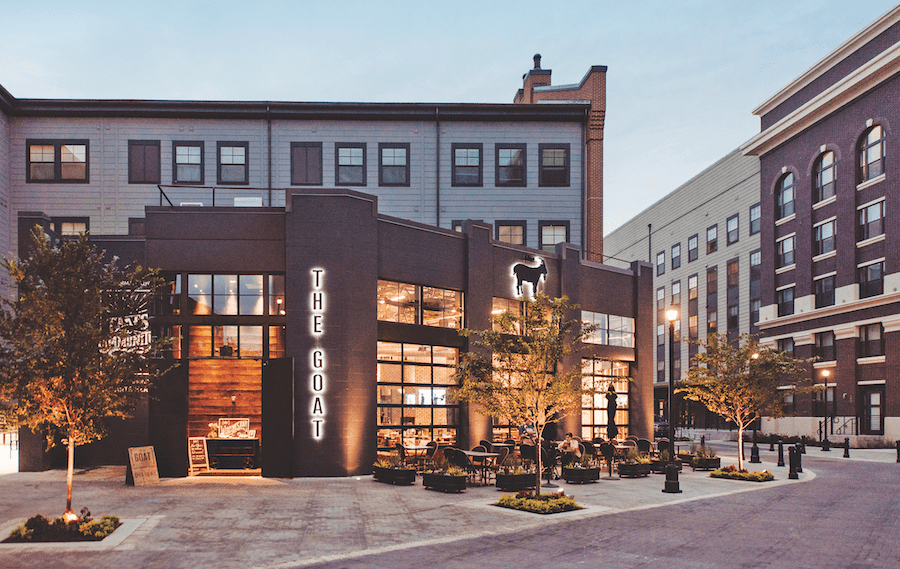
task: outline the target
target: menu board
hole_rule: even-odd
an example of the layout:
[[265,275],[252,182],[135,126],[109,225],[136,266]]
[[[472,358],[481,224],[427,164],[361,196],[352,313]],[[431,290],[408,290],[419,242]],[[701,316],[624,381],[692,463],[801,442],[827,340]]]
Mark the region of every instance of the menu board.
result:
[[218,438],[255,438],[255,430],[250,429],[250,418],[218,418]]
[[189,470],[192,474],[195,470],[200,471],[209,470],[208,452],[205,437],[188,437]]
[[134,484],[137,485],[145,485],[159,483],[159,477],[154,448],[153,446],[147,446],[143,447],[128,447],[129,459],[129,464]]

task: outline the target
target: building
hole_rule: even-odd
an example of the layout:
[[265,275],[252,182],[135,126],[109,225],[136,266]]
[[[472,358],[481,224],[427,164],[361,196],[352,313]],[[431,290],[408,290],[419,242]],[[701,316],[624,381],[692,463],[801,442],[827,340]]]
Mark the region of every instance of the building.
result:
[[771,346],[792,351],[800,358],[817,358],[810,371],[815,383],[826,389],[816,395],[785,402],[798,415],[762,426],[777,433],[821,436],[823,423],[829,436],[851,439],[852,444],[889,443],[900,437],[900,231],[885,219],[900,208],[897,170],[886,157],[900,145],[900,62],[900,5],[866,27],[754,110],[761,123],[761,132],[742,146],[743,153],[760,159],[762,282],[759,328]]
[[[162,269],[169,286],[155,302],[151,321],[154,331],[180,338],[170,357],[181,364],[164,377],[135,419],[119,426],[112,437],[79,452],[85,462],[123,462],[127,445],[153,444],[163,475],[184,475],[188,469],[188,439],[235,428],[245,435],[240,456],[269,476],[349,475],[368,472],[377,451],[401,441],[414,444],[430,439],[470,446],[482,438],[509,436],[512,428],[445,400],[453,363],[466,344],[458,328],[486,328],[492,311],[518,306],[511,270],[514,265],[545,266],[544,291],[582,304],[582,319],[602,325],[590,381],[615,384],[629,404],[615,414],[621,434],[651,435],[649,269],[638,262],[624,270],[592,262],[582,252],[602,253],[602,242],[588,229],[602,213],[602,124],[606,68],[593,66],[580,85],[553,88],[537,57],[516,104],[349,104],[177,101],[65,101],[17,99],[0,87],[0,248],[24,255],[28,230],[37,225],[56,238],[86,230],[110,254]],[[606,426],[604,402],[586,402],[563,426],[588,436],[603,436]],[[19,465],[24,471],[48,466],[38,435],[22,433]],[[552,98],[566,104],[535,104],[523,96]]]
[[[675,322],[674,364],[676,381],[680,380],[688,368],[690,357],[697,352],[698,346],[682,340],[704,341],[708,333],[714,332],[735,338],[744,333],[755,333],[760,304],[760,243],[759,160],[735,150],[610,233],[605,239],[606,263],[624,266],[636,260],[646,260],[654,266],[654,341],[656,347],[654,373],[654,414],[667,418],[669,366],[668,329],[665,310],[672,305],[679,310],[679,317]],[[677,410],[679,427],[707,429],[724,427],[722,420],[695,403],[681,402]]]

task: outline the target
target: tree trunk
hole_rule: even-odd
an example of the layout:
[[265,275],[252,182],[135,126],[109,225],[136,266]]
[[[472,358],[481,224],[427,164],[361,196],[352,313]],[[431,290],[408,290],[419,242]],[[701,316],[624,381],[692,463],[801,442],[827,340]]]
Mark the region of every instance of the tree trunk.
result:
[[73,483],[74,461],[75,445],[73,437],[69,437],[68,441],[68,459],[66,483],[67,483],[67,491],[66,512],[72,512],[72,491]]
[[542,433],[538,433],[535,448],[536,477],[537,477],[535,488],[535,496],[540,495],[541,491],[542,458],[541,454],[542,442]]
[[741,422],[738,425],[738,469],[741,470],[743,461],[743,446],[742,442],[743,438],[744,426]]

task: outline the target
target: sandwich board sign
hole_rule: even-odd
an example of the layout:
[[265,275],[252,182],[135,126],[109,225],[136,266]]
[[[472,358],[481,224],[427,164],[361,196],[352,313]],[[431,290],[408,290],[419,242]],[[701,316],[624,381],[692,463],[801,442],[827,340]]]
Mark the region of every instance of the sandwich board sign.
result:
[[194,474],[195,471],[205,471],[209,470],[208,451],[205,437],[188,437],[189,470],[189,474]]
[[[142,447],[128,447],[129,459],[129,467],[134,485],[146,485],[159,483],[158,467],[153,446],[146,446]],[[129,478],[126,474],[126,484]]]

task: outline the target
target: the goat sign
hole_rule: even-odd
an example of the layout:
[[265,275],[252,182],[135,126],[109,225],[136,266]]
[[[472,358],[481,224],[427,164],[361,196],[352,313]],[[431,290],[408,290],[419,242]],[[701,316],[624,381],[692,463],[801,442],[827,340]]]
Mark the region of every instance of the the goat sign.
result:
[[[538,266],[530,266],[520,262],[515,264],[511,267],[511,272],[515,285],[515,295],[518,299],[524,296],[532,301],[537,293],[542,292],[542,288],[541,284],[546,278],[548,271],[543,259],[538,258]],[[524,284],[531,284],[530,292],[526,297]]]

